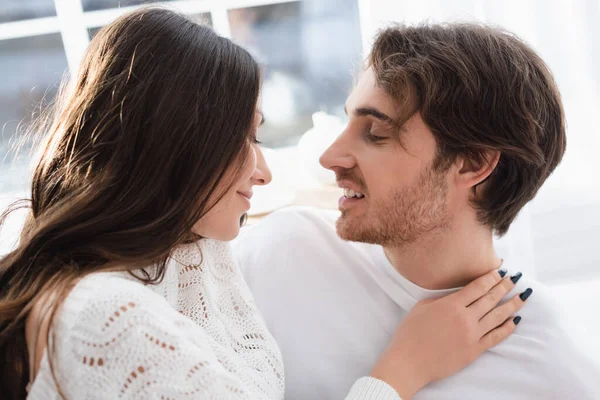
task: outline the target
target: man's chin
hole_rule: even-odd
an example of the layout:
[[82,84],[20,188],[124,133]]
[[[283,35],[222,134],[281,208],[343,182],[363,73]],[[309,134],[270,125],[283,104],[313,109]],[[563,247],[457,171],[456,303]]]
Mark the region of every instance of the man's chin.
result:
[[343,214],[336,222],[336,232],[340,238],[346,241],[358,242],[374,244],[380,244],[376,234],[362,224],[362,218],[356,218],[358,217],[351,218]]

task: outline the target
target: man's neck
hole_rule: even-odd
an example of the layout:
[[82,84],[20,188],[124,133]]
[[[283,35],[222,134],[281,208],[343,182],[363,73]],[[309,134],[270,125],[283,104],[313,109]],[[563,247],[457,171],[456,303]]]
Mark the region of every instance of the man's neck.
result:
[[492,232],[486,227],[475,221],[470,224],[464,222],[460,224],[453,224],[446,231],[433,233],[414,243],[397,247],[390,247],[384,246],[385,254],[396,270],[409,280],[423,288],[433,290],[445,289],[463,286],[482,275],[501,266],[502,260],[496,255],[493,244]]

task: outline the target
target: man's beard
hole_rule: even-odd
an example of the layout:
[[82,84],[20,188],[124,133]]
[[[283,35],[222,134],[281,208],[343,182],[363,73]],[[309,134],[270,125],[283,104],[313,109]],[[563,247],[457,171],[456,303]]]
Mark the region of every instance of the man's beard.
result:
[[411,186],[400,189],[392,188],[386,197],[370,203],[367,211],[361,215],[351,216],[352,210],[343,211],[336,224],[337,232],[342,239],[352,241],[376,244],[385,246],[400,247],[417,242],[422,237],[433,233],[445,230],[449,224],[447,201],[448,189],[444,174],[436,171],[429,166]]

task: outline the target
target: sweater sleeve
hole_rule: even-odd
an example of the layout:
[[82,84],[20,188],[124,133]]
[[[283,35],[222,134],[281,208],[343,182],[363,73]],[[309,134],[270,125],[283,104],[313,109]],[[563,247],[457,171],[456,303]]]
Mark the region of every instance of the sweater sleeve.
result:
[[355,382],[345,400],[402,400],[396,391],[389,385],[385,382],[372,377],[362,377]]
[[61,314],[69,315],[55,334],[57,376],[60,390],[69,398],[76,399],[108,398],[133,399],[259,399],[236,375],[224,368],[217,355],[209,345],[210,339],[201,327],[172,308],[167,301],[141,285],[131,282],[125,283],[115,280],[103,291],[70,296]]

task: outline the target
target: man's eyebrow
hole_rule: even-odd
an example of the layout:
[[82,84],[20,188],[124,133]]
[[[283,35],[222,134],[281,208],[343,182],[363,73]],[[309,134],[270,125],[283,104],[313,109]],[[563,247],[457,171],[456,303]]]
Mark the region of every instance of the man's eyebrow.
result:
[[[393,119],[384,113],[380,111],[375,108],[369,107],[361,107],[354,110],[354,115],[363,117],[366,116],[371,116],[377,119],[387,123],[392,124],[393,123]],[[345,106],[344,109],[345,113],[347,114],[347,110]]]

